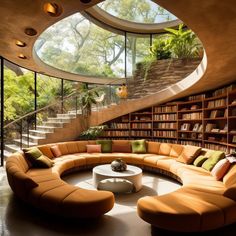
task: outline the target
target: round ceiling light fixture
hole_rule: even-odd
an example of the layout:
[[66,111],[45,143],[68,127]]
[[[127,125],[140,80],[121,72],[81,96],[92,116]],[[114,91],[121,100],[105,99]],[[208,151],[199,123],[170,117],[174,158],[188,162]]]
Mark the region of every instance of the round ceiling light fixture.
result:
[[81,0],[79,1],[85,4],[87,4],[91,2],[91,0]]
[[61,8],[58,4],[54,3],[45,3],[43,7],[44,8],[44,12],[48,14],[49,16],[53,17],[57,17],[61,15],[62,13],[62,6]]
[[27,57],[23,54],[21,53],[17,56],[21,59],[27,59]]
[[15,44],[20,47],[25,47],[26,45],[27,44],[22,41],[18,40],[17,41],[16,39]]
[[37,32],[35,29],[31,28],[26,28],[24,31],[26,35],[33,36],[34,36],[38,33]]

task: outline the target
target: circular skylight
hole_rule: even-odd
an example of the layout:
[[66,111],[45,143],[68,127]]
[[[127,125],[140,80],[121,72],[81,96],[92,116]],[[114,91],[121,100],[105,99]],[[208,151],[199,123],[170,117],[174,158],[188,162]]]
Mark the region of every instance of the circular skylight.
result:
[[121,19],[133,22],[140,23],[148,23],[146,24],[155,23],[161,23],[170,21],[178,19],[175,16],[163,8],[152,1],[150,0],[107,0],[97,5],[101,8],[101,9],[114,16]]

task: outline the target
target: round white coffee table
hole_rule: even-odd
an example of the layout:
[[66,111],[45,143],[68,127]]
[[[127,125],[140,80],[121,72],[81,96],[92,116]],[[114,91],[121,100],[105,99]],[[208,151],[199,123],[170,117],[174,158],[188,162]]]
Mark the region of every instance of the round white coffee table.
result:
[[142,186],[142,169],[138,167],[130,165],[127,165],[127,170],[122,172],[116,172],[111,169],[111,165],[110,164],[106,164],[104,165],[100,165],[93,168],[93,178],[94,186],[99,189],[108,190],[115,192],[123,192],[123,190],[128,188],[128,184],[132,184],[132,192],[136,192],[140,190]]

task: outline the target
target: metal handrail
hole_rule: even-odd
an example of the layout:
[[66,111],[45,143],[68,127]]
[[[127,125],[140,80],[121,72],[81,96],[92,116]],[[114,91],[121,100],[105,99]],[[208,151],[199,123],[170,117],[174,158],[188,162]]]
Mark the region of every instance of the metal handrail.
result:
[[[9,123],[3,127],[4,129],[18,122],[23,119],[27,118],[28,117],[36,114],[53,106],[62,102],[62,100],[58,101],[57,101],[50,104],[44,107],[28,113],[13,121]],[[68,99],[72,97],[79,92],[78,91],[78,90],[74,92],[69,95],[63,99],[63,102],[68,100]],[[121,79],[115,79],[113,80],[108,83],[103,84],[103,86],[110,85],[114,82],[119,80]],[[92,91],[98,88],[98,86],[95,87],[89,90],[90,91]]]

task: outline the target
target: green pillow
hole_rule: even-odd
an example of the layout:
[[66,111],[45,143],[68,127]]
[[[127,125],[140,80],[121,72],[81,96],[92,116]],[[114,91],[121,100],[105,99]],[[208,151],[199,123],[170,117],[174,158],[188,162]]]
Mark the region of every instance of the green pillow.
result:
[[225,158],[225,153],[221,151],[214,151],[208,159],[208,160],[205,161],[202,166],[203,168],[209,171],[211,171],[218,161],[224,158]]
[[208,159],[208,157],[201,155],[199,156],[195,159],[195,160],[193,164],[194,166],[201,167],[204,162]]
[[34,147],[33,148],[25,149],[24,150],[25,155],[27,159],[31,162],[34,167],[49,168],[53,166],[54,162],[47,157],[48,156],[43,155],[43,154],[38,148]]
[[135,141],[131,141],[132,151],[132,153],[146,153],[146,140],[133,140]]
[[112,151],[112,140],[97,140],[96,142],[97,144],[101,144],[101,147],[102,153],[111,153]]

